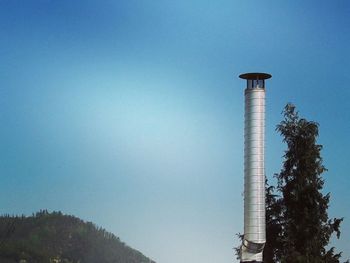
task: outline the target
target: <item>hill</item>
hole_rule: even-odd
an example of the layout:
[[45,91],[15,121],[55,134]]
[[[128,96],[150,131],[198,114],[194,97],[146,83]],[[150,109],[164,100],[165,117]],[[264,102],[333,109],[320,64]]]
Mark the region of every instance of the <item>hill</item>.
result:
[[138,251],[131,248],[126,245],[117,237],[101,228],[96,227],[93,223],[85,222],[80,219],[73,216],[64,215],[60,212],[54,212],[50,213],[44,210],[28,217],[24,216],[10,216],[8,215],[0,216],[0,262],[7,263],[66,263],[155,263]]

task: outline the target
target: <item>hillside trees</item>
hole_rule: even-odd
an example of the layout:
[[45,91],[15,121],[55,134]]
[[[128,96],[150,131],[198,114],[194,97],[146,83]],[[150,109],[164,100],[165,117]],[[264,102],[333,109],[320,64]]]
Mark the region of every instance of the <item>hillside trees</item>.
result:
[[0,216],[0,262],[3,263],[30,262],[37,262],[44,263],[57,262],[76,263],[80,262],[89,263],[149,263],[155,263],[138,251],[131,248],[121,242],[119,238],[103,229],[98,227],[90,222],[85,222],[80,219],[73,216],[64,215],[60,212],[54,212],[50,213],[45,209],[28,217],[24,216],[10,216],[8,215]]

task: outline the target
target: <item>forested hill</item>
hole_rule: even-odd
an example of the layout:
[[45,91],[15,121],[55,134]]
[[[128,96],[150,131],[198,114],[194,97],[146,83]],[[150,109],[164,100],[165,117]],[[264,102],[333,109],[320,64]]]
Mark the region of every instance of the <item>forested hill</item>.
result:
[[50,213],[45,210],[37,213],[29,217],[21,216],[12,217],[7,215],[0,216],[0,262],[3,263],[45,263],[58,262],[67,263],[151,263],[155,263],[138,251],[131,248],[126,245],[117,237],[101,228],[97,228],[94,224],[85,222],[73,216],[64,215],[60,212],[56,212]]

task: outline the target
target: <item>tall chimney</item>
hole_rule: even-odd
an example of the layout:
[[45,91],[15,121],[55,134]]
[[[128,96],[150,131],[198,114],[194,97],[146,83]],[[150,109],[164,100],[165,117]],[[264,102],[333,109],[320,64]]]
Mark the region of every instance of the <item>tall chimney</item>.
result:
[[271,74],[261,73],[246,73],[239,76],[241,78],[247,80],[247,86],[245,90],[245,118],[244,141],[244,235],[240,253],[240,258],[241,262],[263,262],[263,250],[266,242],[265,195],[265,179],[264,156],[264,141],[265,119],[265,79],[271,78]]

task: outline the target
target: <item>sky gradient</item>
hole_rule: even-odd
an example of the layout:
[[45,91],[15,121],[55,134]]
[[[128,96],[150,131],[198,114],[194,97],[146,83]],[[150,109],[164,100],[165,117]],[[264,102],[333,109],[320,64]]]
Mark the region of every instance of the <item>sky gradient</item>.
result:
[[239,243],[234,234],[243,231],[243,91],[246,83],[238,78],[240,73],[260,71],[271,73],[273,77],[267,81],[266,174],[273,184],[273,174],[279,172],[285,147],[274,127],[282,119],[281,112],[287,102],[295,103],[302,116],[320,123],[319,143],[323,144],[324,165],[330,170],[325,174],[325,192],[331,192],[329,217],[345,217],[342,227],[342,238],[332,243],[346,258],[350,258],[350,196],[349,192],[350,74],[350,2],[346,0],[292,1],[223,0],[219,1],[115,0],[98,1],[94,0],[0,0],[0,176],[0,213],[29,215],[39,209],[58,210],[94,222],[119,236],[125,242],[160,263],[220,263],[235,262],[233,247]]

